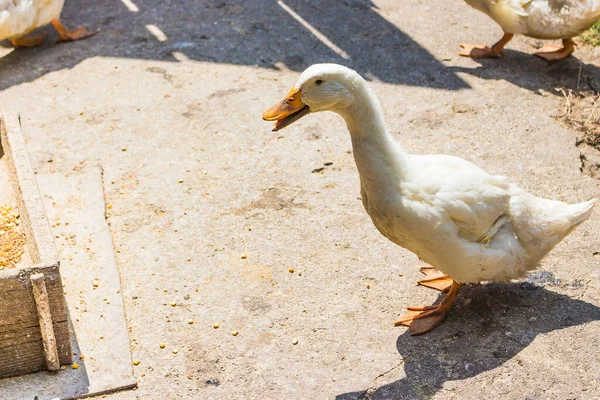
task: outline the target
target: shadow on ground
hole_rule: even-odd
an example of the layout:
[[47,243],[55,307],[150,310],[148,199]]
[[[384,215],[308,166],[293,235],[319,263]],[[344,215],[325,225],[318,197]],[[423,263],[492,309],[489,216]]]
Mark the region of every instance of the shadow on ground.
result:
[[[265,68],[280,68],[282,64],[295,71],[301,71],[312,64],[320,62],[337,62],[356,69],[366,77],[390,83],[457,90],[469,86],[412,39],[381,16],[370,0],[346,0],[342,1],[320,0],[259,0],[250,2],[239,0],[175,1],[133,1],[139,5],[139,12],[132,11],[122,3],[110,0],[67,2],[62,15],[63,20],[68,26],[85,25],[102,32],[92,38],[78,42],[15,50],[0,59],[0,90],[25,82],[29,82],[49,72],[72,67],[87,58],[96,56],[146,59],[175,62],[184,59],[243,65],[254,65]],[[148,25],[156,26],[166,37],[158,38],[150,32],[154,29]],[[56,40],[56,34],[52,32],[49,41]]]
[[600,68],[592,64],[586,63],[577,58],[577,49],[575,55],[561,61],[552,63],[531,54],[510,50],[505,50],[505,56],[497,59],[478,59],[474,60],[481,65],[476,68],[448,67],[453,73],[465,73],[485,80],[505,80],[515,85],[540,94],[540,89],[556,95],[562,96],[562,92],[555,89],[562,88],[600,91]]
[[[573,299],[527,282],[525,283],[476,285],[463,288],[453,311],[442,325],[430,333],[422,336],[411,337],[407,330],[397,339],[397,349],[404,361],[405,378],[382,387],[338,395],[335,400],[382,399],[429,399],[440,390],[445,382],[466,379],[499,367],[529,345],[538,335],[600,319],[600,308],[586,302]],[[473,299],[469,304],[461,304],[464,298]]]

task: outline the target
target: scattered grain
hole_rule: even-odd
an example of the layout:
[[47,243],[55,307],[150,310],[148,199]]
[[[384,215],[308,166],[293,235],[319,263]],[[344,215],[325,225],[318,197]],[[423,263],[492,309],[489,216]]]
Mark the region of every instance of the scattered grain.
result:
[[17,229],[20,215],[8,205],[0,206],[0,270],[7,268],[14,268],[21,259],[24,252],[25,239],[23,234]]

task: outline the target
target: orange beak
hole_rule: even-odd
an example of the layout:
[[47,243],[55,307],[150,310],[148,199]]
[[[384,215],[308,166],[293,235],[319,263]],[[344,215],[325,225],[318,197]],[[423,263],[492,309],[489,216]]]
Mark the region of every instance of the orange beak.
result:
[[270,108],[263,113],[263,119],[267,121],[276,121],[273,131],[277,131],[291,124],[310,112],[310,108],[301,101],[301,89],[294,89],[293,87],[283,100],[279,103]]

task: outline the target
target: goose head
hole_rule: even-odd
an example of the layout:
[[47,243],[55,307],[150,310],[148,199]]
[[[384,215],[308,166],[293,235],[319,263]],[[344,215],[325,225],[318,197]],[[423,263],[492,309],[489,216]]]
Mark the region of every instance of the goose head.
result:
[[355,90],[362,80],[357,72],[343,66],[335,64],[314,64],[304,71],[294,86],[281,102],[266,110],[263,114],[263,119],[267,121],[276,121],[273,131],[277,131],[291,124],[309,113],[324,111],[333,111],[339,113],[351,106],[356,99]]

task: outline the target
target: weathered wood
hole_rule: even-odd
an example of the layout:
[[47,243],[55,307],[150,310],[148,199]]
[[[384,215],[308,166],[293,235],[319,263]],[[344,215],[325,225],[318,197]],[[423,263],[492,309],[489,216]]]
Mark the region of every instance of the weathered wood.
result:
[[[42,333],[40,327],[33,291],[33,285],[25,272],[32,272],[28,270],[12,276],[8,279],[0,279],[0,289],[12,289],[7,292],[0,291],[0,378],[19,375],[46,369],[46,362],[44,352]],[[56,280],[57,269],[52,267],[37,267],[30,269],[35,273],[42,271],[47,271],[45,278],[49,307],[52,311],[52,324],[56,341],[56,347],[60,364],[71,364],[72,357],[68,322],[60,280]]]
[[0,353],[0,377],[8,377],[31,373],[45,369],[46,365],[41,338],[36,341],[20,343],[19,345],[4,349]]
[[44,207],[28,156],[21,130],[19,119],[14,117],[9,119],[0,118],[0,157],[6,158],[14,187],[14,193],[21,218],[22,227],[26,240],[27,254],[34,265],[24,265],[14,269],[0,271],[0,379],[47,369],[58,369],[61,365],[73,362],[67,311],[59,269],[58,257]]
[[36,307],[46,362],[46,366],[48,370],[57,371],[60,367],[57,346],[52,320],[52,316],[50,308],[50,304],[46,287],[44,275],[40,273],[30,276]]
[[0,334],[12,325],[19,324],[29,325],[33,321],[37,321],[37,316],[35,304],[30,281],[27,277],[31,274],[43,272],[46,278],[45,282],[49,298],[54,322],[67,321],[67,314],[64,299],[62,284],[59,274],[58,267],[50,266],[51,267],[29,268],[11,276],[0,276]]

